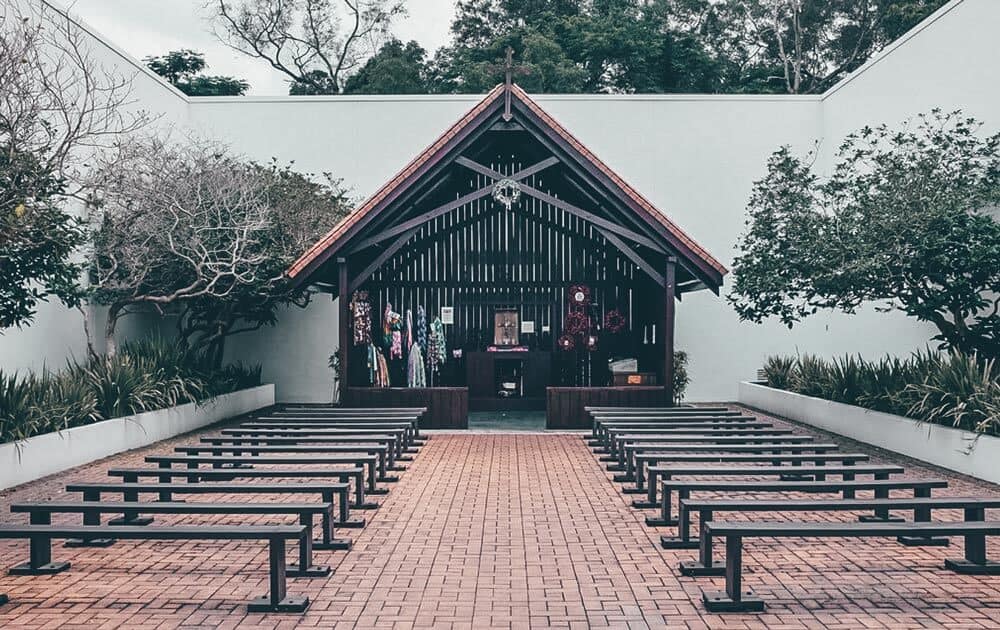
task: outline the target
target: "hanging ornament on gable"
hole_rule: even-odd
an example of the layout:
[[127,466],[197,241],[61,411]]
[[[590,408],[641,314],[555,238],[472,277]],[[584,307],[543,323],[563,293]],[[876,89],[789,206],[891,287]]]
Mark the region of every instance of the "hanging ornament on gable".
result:
[[513,205],[517,203],[521,195],[521,188],[519,183],[509,178],[504,178],[495,183],[492,194],[494,200],[502,205],[510,212]]

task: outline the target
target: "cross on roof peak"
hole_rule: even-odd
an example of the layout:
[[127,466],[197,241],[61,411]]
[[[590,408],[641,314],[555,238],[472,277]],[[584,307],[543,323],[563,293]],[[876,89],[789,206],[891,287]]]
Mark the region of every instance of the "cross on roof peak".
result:
[[505,52],[505,57],[502,64],[489,66],[491,71],[504,71],[504,88],[506,101],[505,106],[505,111],[503,117],[506,122],[512,120],[511,103],[511,89],[513,84],[513,80],[516,75],[523,75],[530,74],[530,68],[517,65],[514,61],[514,49],[508,45]]

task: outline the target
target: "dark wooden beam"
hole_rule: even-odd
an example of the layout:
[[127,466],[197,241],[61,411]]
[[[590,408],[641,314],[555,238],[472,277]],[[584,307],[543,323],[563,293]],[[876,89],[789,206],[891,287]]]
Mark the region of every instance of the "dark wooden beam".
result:
[[658,252],[663,253],[663,248],[651,239],[576,206],[525,184],[520,184],[522,192],[563,210],[595,225],[625,237]]
[[351,281],[349,289],[352,293],[355,290],[377,269],[390,257],[397,251],[415,234],[419,226],[412,228],[401,236],[382,252],[379,256]]
[[355,253],[399,234],[407,232],[466,204],[491,194],[494,186],[490,185],[465,195],[406,221],[361,241],[352,248],[351,252]]
[[338,325],[340,376],[338,384],[340,402],[343,403],[348,384],[349,372],[349,346],[351,339],[350,330],[349,291],[348,284],[349,272],[347,259],[339,256],[336,261],[338,269],[338,298],[339,302],[338,309],[339,318]]
[[543,170],[560,163],[559,159],[553,156],[515,173],[509,176],[506,176],[488,167],[463,156],[460,156],[455,159],[455,163],[481,174],[496,180],[507,178],[517,181],[525,179]]
[[[601,227],[625,236],[658,252],[664,252],[663,248],[650,239],[633,231],[557,198],[544,192],[522,183],[520,187],[523,192]],[[502,174],[490,168],[467,159],[460,156],[455,162],[482,174],[497,179],[505,178]],[[523,179],[522,174],[551,160],[560,161],[553,157],[525,170],[510,176],[510,179]]]
[[[489,185],[415,217],[359,242],[351,249],[351,253],[357,252],[431,220],[492,193],[493,186]],[[511,179],[519,180],[530,176],[559,162],[556,158],[550,158],[510,175]],[[459,155],[455,162],[476,170],[480,168],[487,170],[487,175],[495,179],[501,179],[505,176]]]
[[665,265],[664,304],[664,328],[663,333],[664,355],[664,381],[666,400],[666,404],[672,405],[674,400],[674,344],[676,299],[676,269],[677,259],[673,256],[667,256]]
[[636,251],[610,231],[597,227],[596,230],[623,254],[641,269],[647,273],[659,286],[664,286],[665,282],[665,278],[654,269],[652,265],[639,255]]

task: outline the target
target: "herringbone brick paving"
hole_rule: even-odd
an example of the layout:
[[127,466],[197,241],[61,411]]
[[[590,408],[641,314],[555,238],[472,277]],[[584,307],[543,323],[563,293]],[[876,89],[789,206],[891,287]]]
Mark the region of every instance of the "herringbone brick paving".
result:
[[[0,627],[9,628],[397,628],[660,627],[693,628],[1000,628],[1000,577],[964,577],[942,570],[943,558],[961,554],[961,542],[948,549],[903,547],[885,540],[747,541],[745,555],[745,583],[769,603],[765,614],[721,616],[705,613],[699,600],[702,588],[722,588],[722,578],[695,579],[680,577],[676,565],[696,552],[660,550],[655,541],[670,528],[646,528],[641,518],[577,434],[435,434],[375,512],[354,513],[370,519],[364,530],[342,530],[356,541],[351,552],[316,552],[316,562],[335,567],[328,579],[289,579],[289,592],[309,594],[314,603],[305,615],[246,614],[244,602],[267,591],[266,552],[261,543],[121,542],[108,549],[74,550],[55,547],[54,559],[73,561],[71,571],[48,577],[0,577],[0,592],[9,592],[13,601],[0,609]],[[107,467],[141,465],[143,456],[193,440],[188,436],[99,462],[0,494],[3,521],[18,521],[22,515],[7,514],[9,503],[65,497],[61,489],[69,480],[104,480]],[[997,487],[904,461],[909,476],[947,476],[952,482],[949,494],[997,494]],[[158,523],[274,523],[273,517],[162,516]],[[853,514],[725,514],[726,519],[852,519]],[[0,567],[25,560],[25,541],[0,542]],[[277,500],[274,496],[204,496],[204,500]],[[846,449],[873,450],[837,437]],[[903,460],[876,452],[875,462]],[[960,519],[960,513],[942,513],[935,518]]]

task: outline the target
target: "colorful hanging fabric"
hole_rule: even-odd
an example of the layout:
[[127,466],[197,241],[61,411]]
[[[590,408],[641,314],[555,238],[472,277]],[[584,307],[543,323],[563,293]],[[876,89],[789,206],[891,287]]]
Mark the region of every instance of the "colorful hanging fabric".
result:
[[422,305],[418,305],[417,309],[416,330],[416,343],[420,348],[423,355],[427,356],[428,349],[427,326],[426,311]]
[[372,327],[371,312],[371,306],[368,300],[368,291],[355,291],[353,295],[349,306],[352,319],[354,345],[358,346],[372,343],[371,334]]
[[446,361],[446,342],[443,323],[439,317],[436,317],[431,324],[428,339],[428,360],[431,370],[436,372]]
[[413,317],[412,310],[408,309],[406,310],[405,325],[404,347],[408,353],[411,349],[414,342],[413,331]]
[[385,309],[383,321],[383,329],[385,346],[388,349],[390,358],[402,358],[402,317],[399,313],[392,311],[392,304],[387,302]]
[[367,351],[367,367],[369,375],[369,381],[372,386],[381,388],[390,386],[388,367],[385,357],[381,351],[373,344],[369,344]]
[[418,344],[414,344],[411,348],[408,360],[408,383],[409,387],[427,387],[427,377],[422,353]]
[[391,387],[387,361],[384,355],[380,351],[376,350],[378,363],[378,378],[375,387],[382,387],[386,388]]

